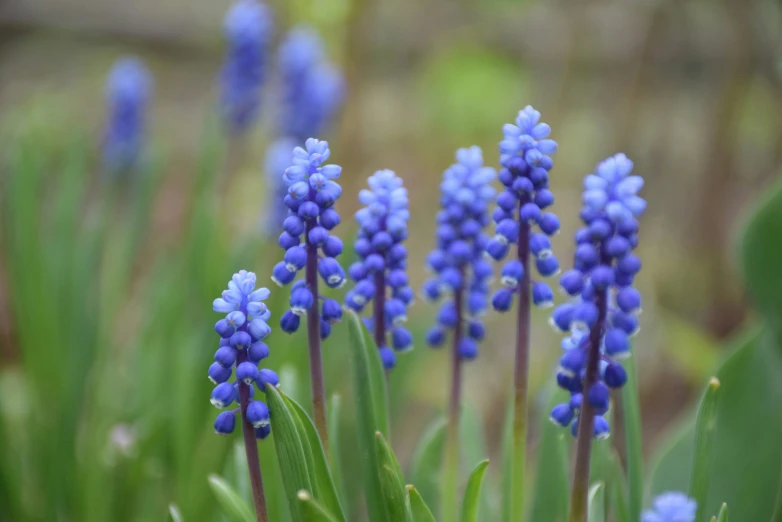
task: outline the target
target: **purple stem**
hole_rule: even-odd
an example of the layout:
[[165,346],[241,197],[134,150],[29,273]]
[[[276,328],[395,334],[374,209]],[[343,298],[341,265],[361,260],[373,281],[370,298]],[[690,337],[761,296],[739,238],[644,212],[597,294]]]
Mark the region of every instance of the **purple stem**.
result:
[[313,407],[314,421],[324,449],[328,454],[328,442],[324,380],[320,333],[320,322],[317,266],[318,262],[318,248],[309,242],[309,233],[316,225],[315,220],[307,221],[305,238],[307,252],[306,275],[306,283],[313,295],[313,304],[307,312],[307,323],[310,367],[312,403]]
[[[240,381],[238,385],[239,390],[241,414],[240,422],[241,422],[247,462],[251,483],[252,495],[258,522],[268,522],[268,516],[259,459],[258,447],[254,428],[246,419],[246,414],[247,408],[250,402],[250,385]],[[248,359],[247,350],[238,350],[237,359],[237,366]]]
[[459,352],[459,345],[463,335],[462,303],[463,299],[463,289],[461,288],[454,292],[454,300],[457,317],[454,329],[453,340],[452,367],[452,377],[449,410],[449,431],[451,437],[458,438],[458,430],[460,407],[461,385],[461,358]]
[[385,301],[385,271],[379,271],[374,274],[375,294],[373,304],[373,335],[378,349],[385,345],[386,334],[385,327],[385,317],[384,313]]
[[607,313],[607,290],[601,290],[596,293],[596,302],[598,309],[598,317],[597,321],[590,331],[586,372],[583,390],[584,396],[578,422],[578,428],[576,458],[576,463],[572,488],[569,522],[587,522],[587,497],[588,493],[591,449],[594,432],[594,409],[587,399],[588,390],[599,380],[600,345],[603,333],[603,328]]

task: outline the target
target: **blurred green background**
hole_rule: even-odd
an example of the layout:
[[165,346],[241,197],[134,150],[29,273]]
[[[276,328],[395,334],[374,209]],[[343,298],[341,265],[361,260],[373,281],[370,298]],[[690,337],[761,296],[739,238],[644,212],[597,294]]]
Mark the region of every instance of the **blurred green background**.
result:
[[[223,46],[220,26],[229,2],[45,0],[0,0],[0,152],[3,168],[0,285],[0,520],[162,520],[170,503],[177,503],[186,521],[220,519],[206,485],[208,472],[233,473],[232,440],[214,437],[206,371],[215,345],[211,302],[235,270],[255,270],[263,282],[283,252],[263,235],[260,224],[269,205],[262,159],[271,138],[274,81],[267,90],[262,121],[246,139],[223,196],[217,200],[211,183],[225,167],[219,134],[211,123]],[[528,103],[541,111],[559,145],[551,182],[564,232],[553,241],[564,267],[570,264],[572,232],[577,228],[581,180],[602,159],[620,150],[634,159],[650,208],[643,219],[639,254],[645,263],[638,284],[645,297],[642,331],[636,342],[645,448],[647,455],[693,399],[724,354],[724,342],[753,320],[735,265],[735,236],[744,214],[781,171],[782,156],[782,4],[773,1],[609,0],[596,2],[483,0],[293,0],[270,2],[276,14],[276,39],[297,22],[309,22],[321,31],[332,59],[343,67],[349,84],[346,107],[328,134],[333,162],[343,165],[340,236],[349,244],[358,192],[373,171],[388,167],[404,178],[411,200],[410,274],[414,289],[425,279],[424,259],[432,245],[439,179],[458,147],[480,144],[488,164],[496,165],[502,126]],[[113,61],[126,54],[140,55],[156,77],[149,127],[150,169],[125,186],[109,188],[98,180],[98,144],[104,113],[104,78]],[[419,342],[435,308],[418,301],[410,316],[419,343],[391,375],[393,445],[404,464],[426,425],[443,410],[448,382],[446,357]],[[486,319],[489,333],[478,360],[466,368],[466,401],[490,456],[497,458],[512,369],[512,319],[492,313]],[[346,492],[353,506],[360,506],[357,465],[350,452],[352,417],[343,326],[325,344],[328,394],[341,393]],[[307,368],[303,331],[290,338],[277,329],[271,338],[269,366],[280,370],[306,404]],[[546,312],[533,313],[532,387],[538,391],[552,379],[560,339],[547,325]],[[273,288],[275,319],[285,310],[287,291]],[[267,449],[261,459],[273,475],[273,452]]]

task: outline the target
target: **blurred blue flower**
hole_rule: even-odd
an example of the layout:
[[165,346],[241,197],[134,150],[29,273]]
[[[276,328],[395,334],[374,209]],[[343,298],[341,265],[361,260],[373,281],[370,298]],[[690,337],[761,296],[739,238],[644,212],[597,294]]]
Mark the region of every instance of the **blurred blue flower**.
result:
[[655,498],[653,502],[653,509],[644,512],[642,516],[641,522],[694,522],[696,515],[697,505],[696,501],[690,498],[686,494],[679,492],[665,492]]
[[[286,251],[283,260],[273,267],[272,280],[281,286],[293,283],[297,273],[311,263],[316,263],[317,272],[329,288],[341,287],[345,282],[345,274],[335,257],[341,254],[342,248],[340,239],[328,233],[340,222],[339,215],[333,207],[343,192],[336,180],[341,176],[341,166],[330,164],[322,165],[331,156],[327,142],[311,138],[306,141],[305,148],[295,147],[292,154],[292,165],[286,169],[282,177],[288,193],[282,198],[289,215],[283,220],[283,230],[277,243]],[[303,315],[314,304],[320,308],[321,304],[317,290],[317,276],[311,280],[299,280],[293,284],[290,303],[291,309],[281,317],[281,328],[288,333],[296,332],[300,324],[299,316]],[[327,313],[321,312],[320,334],[324,338],[330,334],[330,324],[337,319],[332,306]],[[324,257],[318,256],[319,250]]]
[[105,166],[111,173],[133,168],[137,163],[142,150],[145,134],[147,105],[151,94],[153,81],[149,71],[141,61],[133,56],[118,60],[112,67],[106,83],[107,112],[103,138],[103,160]]
[[221,105],[225,122],[231,133],[242,133],[257,119],[261,100],[261,90],[266,74],[267,49],[271,38],[272,26],[271,13],[267,6],[255,0],[236,0],[227,13],[224,22],[224,31],[228,46],[221,75]]
[[[267,288],[255,288],[256,278],[254,273],[242,270],[234,275],[221,296],[213,301],[213,310],[226,315],[215,324],[215,330],[220,336],[220,344],[214,356],[214,363],[209,367],[208,377],[216,385],[212,393],[211,403],[221,409],[228,408],[235,402],[240,403],[238,408],[220,413],[213,424],[217,434],[226,435],[233,432],[236,424],[234,416],[242,411],[248,421],[255,429],[269,424],[268,408],[263,402],[250,400],[254,394],[254,383],[263,392],[267,383],[275,386],[279,383],[276,374],[271,370],[258,368],[259,363],[270,354],[264,339],[272,332],[267,323],[271,314],[264,302],[271,294]],[[236,378],[234,382],[228,382],[234,372]],[[268,429],[262,437],[268,436]]]
[[356,284],[346,296],[346,304],[359,313],[374,299],[377,303],[372,315],[375,339],[381,352],[384,366],[389,369],[395,365],[395,353],[387,349],[389,333],[393,348],[399,352],[412,349],[412,334],[402,326],[407,318],[407,307],[412,303],[413,293],[408,284],[407,269],[407,251],[403,244],[408,234],[408,224],[409,216],[407,190],[403,187],[403,180],[390,170],[379,170],[368,178],[369,190],[360,190],[359,201],[366,206],[356,212],[355,217],[359,225],[358,237],[354,246],[359,260],[350,267],[349,274]]
[[[601,438],[609,436],[608,425],[603,416],[609,408],[609,388],[621,388],[628,379],[620,361],[630,355],[630,337],[638,331],[638,315],[641,310],[641,295],[633,286],[635,276],[641,267],[641,262],[633,252],[638,242],[638,218],[643,212],[646,202],[636,195],[643,183],[639,176],[630,176],[634,164],[621,153],[598,164],[597,173],[586,176],[581,218],[585,225],[575,233],[576,246],[573,269],[562,275],[561,290],[574,299],[555,308],[550,321],[555,328],[568,334],[562,342],[563,354],[557,379],[559,386],[571,392],[572,398],[569,404],[557,406],[552,413],[552,421],[564,426],[578,422],[584,396],[595,415],[594,435]],[[600,340],[596,351],[592,345],[595,338]]]
[[293,138],[280,138],[272,143],[267,149],[265,159],[265,169],[268,192],[268,196],[265,203],[266,208],[262,216],[262,227],[265,235],[269,237],[277,236],[283,229],[283,223],[288,215],[288,208],[284,201],[288,191],[283,179],[285,171],[292,163],[293,157],[293,150],[297,144]]
[[[438,324],[426,335],[430,346],[440,346],[444,340],[446,331],[455,327],[461,315],[466,317],[468,323],[476,326],[466,328],[466,337],[459,344],[458,348],[463,359],[474,359],[477,355],[477,343],[483,335],[483,329],[479,318],[487,309],[489,284],[492,273],[491,265],[483,256],[488,240],[483,231],[490,221],[488,206],[495,196],[495,191],[491,184],[497,175],[493,168],[484,166],[481,149],[475,146],[457,150],[457,162],[445,171],[441,185],[440,210],[437,217],[437,248],[428,255],[428,267],[434,274],[424,285],[423,292],[426,299],[435,300],[448,296],[441,306],[438,316]],[[462,297],[463,309],[457,310],[453,296],[458,292]]]

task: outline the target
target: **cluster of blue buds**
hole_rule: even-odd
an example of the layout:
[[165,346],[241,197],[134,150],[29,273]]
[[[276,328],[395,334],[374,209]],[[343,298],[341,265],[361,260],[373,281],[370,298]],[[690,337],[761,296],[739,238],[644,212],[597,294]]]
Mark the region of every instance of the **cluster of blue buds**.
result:
[[341,105],[344,99],[345,84],[343,76],[337,68],[325,61],[324,45],[315,28],[303,25],[292,29],[281,44],[278,53],[278,64],[282,78],[282,97],[281,110],[278,116],[278,132],[283,136],[293,137],[300,143],[310,136],[320,135]]
[[144,139],[146,108],[152,89],[152,78],[146,66],[137,58],[124,58],[117,61],[110,70],[106,87],[107,105],[107,114],[103,140],[103,157],[105,166],[113,172],[134,168],[140,155]]
[[272,19],[270,11],[267,6],[255,0],[237,0],[227,12],[224,22],[224,31],[228,46],[226,57],[221,74],[221,105],[225,122],[231,133],[240,133],[246,130],[257,118],[260,106],[262,86],[266,72],[266,54],[272,31]]
[[[272,332],[267,322],[271,314],[264,302],[269,297],[269,290],[265,288],[255,289],[256,277],[254,273],[242,270],[234,275],[220,298],[214,299],[213,310],[227,315],[215,323],[215,331],[220,335],[220,343],[208,372],[209,379],[216,385],[212,392],[211,403],[219,409],[229,408],[236,401],[241,407],[221,412],[213,423],[216,433],[226,435],[234,431],[236,423],[236,414],[243,413],[246,420],[255,428],[256,438],[263,439],[270,434],[269,410],[264,402],[252,400],[255,392],[254,383],[263,392],[266,385],[279,386],[279,379],[275,372],[268,369],[259,369],[258,364],[269,355],[269,348],[263,341]],[[235,381],[229,381],[235,373]]]
[[[333,207],[343,191],[335,181],[341,174],[341,167],[333,164],[321,165],[331,156],[327,142],[311,138],[306,141],[306,149],[297,146],[293,151],[293,166],[286,169],[283,178],[289,190],[283,199],[288,211],[278,243],[285,251],[283,260],[274,266],[272,280],[280,286],[291,284],[300,270],[307,268],[307,278],[292,284],[289,309],[281,319],[281,328],[289,334],[298,330],[301,316],[317,304],[317,272],[329,288],[340,288],[345,282],[345,273],[336,258],[342,253],[343,245],[339,237],[328,234],[340,221],[340,216]],[[320,310],[320,336],[324,339],[329,336],[332,324],[341,319],[342,311],[340,304],[333,299],[322,299]]]
[[653,502],[653,509],[645,511],[642,516],[641,522],[695,522],[697,509],[697,505],[696,501],[690,498],[686,494],[679,492],[667,492],[657,496]]
[[432,347],[443,345],[447,330],[461,324],[462,315],[467,317],[466,328],[457,348],[461,358],[467,360],[474,359],[478,352],[478,343],[485,336],[485,328],[479,317],[486,312],[492,267],[483,254],[489,241],[483,230],[490,222],[488,208],[496,193],[491,184],[496,176],[495,170],[483,165],[482,151],[478,146],[458,150],[456,156],[457,162],[445,171],[441,185],[441,209],[437,216],[437,248],[427,257],[428,267],[435,275],[425,282],[423,292],[426,298],[436,301],[446,294],[454,294],[454,299],[447,300],[441,305],[437,320],[438,324],[427,333],[427,341]]
[[[528,105],[518,113],[515,124],[506,124],[503,128],[504,138],[500,145],[500,160],[503,167],[499,173],[499,178],[505,188],[497,197],[493,218],[496,224],[496,235],[486,246],[486,254],[497,262],[505,258],[513,244],[518,245],[519,257],[506,262],[501,271],[502,288],[496,291],[492,299],[494,310],[505,312],[511,308],[514,295],[525,274],[525,262],[529,252],[534,256],[537,271],[543,277],[555,276],[559,271],[559,263],[552,251],[549,237],[559,232],[560,224],[557,215],[543,211],[554,203],[554,197],[549,188],[549,172],[554,165],[550,155],[557,151],[557,143],[548,137],[551,130],[548,124],[540,122],[540,113]],[[545,308],[553,305],[553,292],[545,282],[535,282],[532,287],[532,300],[537,307]],[[541,232],[531,231],[535,224]]]
[[[577,433],[577,423],[583,401],[587,400],[595,412],[594,435],[601,439],[609,435],[609,425],[603,416],[609,408],[609,389],[622,387],[628,378],[620,360],[630,355],[630,337],[638,331],[638,315],[641,309],[641,295],[633,286],[634,279],[641,267],[641,260],[632,252],[637,245],[639,224],[636,218],[644,212],[647,202],[637,195],[643,184],[643,178],[632,174],[633,162],[622,153],[600,162],[595,173],[585,177],[581,217],[584,224],[575,235],[576,244],[574,268],[563,274],[560,280],[562,290],[575,299],[554,309],[551,320],[556,329],[569,334],[561,343],[564,351],[557,376],[559,386],[571,392],[570,403],[557,405],[552,412],[552,420],[562,426],[572,425],[573,434]],[[589,354],[593,343],[599,343],[599,357],[594,368],[589,367]],[[593,383],[585,391],[586,382]]]
[[[407,269],[407,250],[402,243],[407,238],[409,216],[407,191],[403,186],[403,181],[392,170],[380,170],[367,179],[371,190],[362,190],[359,195],[359,201],[366,206],[358,211],[355,216],[360,228],[354,249],[360,260],[350,266],[349,275],[357,284],[346,294],[346,305],[360,313],[374,298],[375,308],[371,321],[366,321],[371,330],[375,330],[375,337],[385,369],[394,368],[396,361],[394,350],[401,352],[413,349],[412,334],[403,325],[407,319],[407,308],[413,302],[414,294],[408,283]],[[393,350],[386,345],[389,332]]]

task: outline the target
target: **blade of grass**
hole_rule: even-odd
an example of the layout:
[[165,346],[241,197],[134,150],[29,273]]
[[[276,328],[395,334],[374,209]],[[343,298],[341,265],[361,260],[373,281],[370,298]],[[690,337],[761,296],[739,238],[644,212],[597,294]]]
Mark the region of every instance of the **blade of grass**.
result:
[[415,487],[411,485],[407,485],[406,488],[410,501],[412,520],[412,522],[437,522],[431,511]]
[[643,461],[642,434],[636,363],[634,357],[625,362],[625,367],[628,377],[627,383],[623,386],[621,394],[625,425],[624,426],[625,438],[629,507],[629,520],[634,521],[640,519],[643,502]]
[[460,518],[461,522],[476,522],[478,518],[478,513],[480,492],[484,476],[489,463],[489,460],[484,460],[475,467],[469,476],[465,490],[463,495]]
[[693,470],[690,487],[690,495],[697,503],[697,510],[696,521],[704,520],[708,517],[706,504],[712,468],[713,446],[717,420],[717,401],[720,382],[716,377],[712,377],[703,396],[698,412],[696,424],[695,452],[693,460]]

